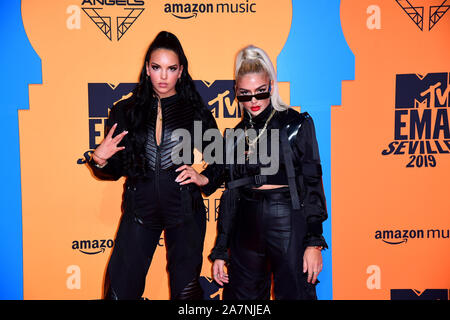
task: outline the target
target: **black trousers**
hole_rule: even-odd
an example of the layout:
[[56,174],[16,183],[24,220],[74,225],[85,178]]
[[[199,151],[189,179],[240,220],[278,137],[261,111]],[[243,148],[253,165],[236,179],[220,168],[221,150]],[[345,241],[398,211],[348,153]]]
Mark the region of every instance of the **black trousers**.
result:
[[[169,174],[157,181],[150,179],[139,181],[129,189],[125,197],[128,203],[121,220],[115,241],[115,245],[108,264],[105,282],[105,299],[140,299],[145,289],[146,276],[161,235],[163,231],[167,253],[167,270],[169,275],[170,299],[195,300],[203,299],[203,292],[198,280],[201,270],[203,259],[202,255],[206,224],[205,210],[202,201],[201,203],[203,210],[186,210],[186,206],[182,204],[182,192],[186,192],[190,198],[191,194],[174,182],[174,174]],[[144,201],[144,194],[149,201]],[[191,200],[188,205],[193,205]]]
[[271,190],[253,190],[245,189],[241,194],[236,220],[236,228],[233,234],[230,247],[230,260],[228,268],[229,278],[229,284],[225,285],[223,293],[224,300],[269,300],[273,275],[273,291],[275,299],[300,300],[312,300],[317,299],[315,285],[307,282],[307,274],[303,273],[303,258],[304,248],[303,243],[306,233],[306,221],[300,211],[293,211],[288,187]]

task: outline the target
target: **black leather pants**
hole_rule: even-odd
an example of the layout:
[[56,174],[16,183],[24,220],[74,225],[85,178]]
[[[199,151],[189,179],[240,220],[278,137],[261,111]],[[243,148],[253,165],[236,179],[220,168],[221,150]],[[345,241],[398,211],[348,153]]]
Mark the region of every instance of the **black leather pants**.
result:
[[[106,299],[141,299],[145,286],[146,276],[156,248],[163,230],[167,252],[167,269],[169,276],[170,298],[177,300],[203,300],[203,292],[198,280],[203,260],[202,254],[206,225],[206,220],[204,208],[184,213],[179,199],[177,203],[178,207],[174,208],[174,204],[160,200],[167,196],[167,185],[163,190],[161,198],[155,198],[155,192],[148,192],[147,197],[152,201],[160,201],[162,206],[148,211],[153,213],[145,217],[136,213],[142,211],[130,209],[124,213],[116,236],[114,248],[107,269],[104,292]],[[179,212],[185,216],[178,216],[177,220],[172,219],[169,224],[159,217],[167,217],[170,212]],[[134,195],[132,190],[127,196],[127,202],[133,201]]]
[[303,274],[303,255],[304,251],[303,242],[306,230],[306,224],[303,215],[298,211],[292,210],[288,187],[272,190],[244,190],[241,194],[236,220],[236,228],[233,234],[230,247],[230,262],[228,267],[229,277],[229,284],[225,285],[223,293],[224,300],[270,300],[271,283],[272,274],[274,284],[273,291],[275,299],[287,299],[291,300],[308,299],[316,299],[315,285],[307,283],[307,274]]

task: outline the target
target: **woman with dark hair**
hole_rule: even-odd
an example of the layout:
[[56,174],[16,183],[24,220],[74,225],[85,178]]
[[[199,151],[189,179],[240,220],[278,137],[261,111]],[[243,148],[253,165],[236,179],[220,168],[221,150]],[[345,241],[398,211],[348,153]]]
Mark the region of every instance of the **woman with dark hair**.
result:
[[[158,34],[147,51],[139,82],[129,98],[117,102],[111,110],[107,122],[105,139],[96,149],[88,163],[97,177],[106,180],[116,180],[125,175],[126,179],[123,201],[123,213],[116,237],[113,251],[108,265],[105,282],[105,299],[140,299],[144,291],[146,275],[161,234],[164,229],[167,253],[170,293],[170,299],[203,299],[203,294],[198,279],[202,264],[202,255],[206,224],[205,208],[199,186],[205,185],[208,181],[206,177],[198,173],[189,164],[177,165],[172,159],[172,154],[179,141],[170,138],[176,129],[186,129],[192,134],[194,121],[201,121],[203,131],[212,128],[217,129],[215,119],[203,103],[188,72],[188,62],[177,36],[165,31]],[[193,145],[189,144],[189,158],[193,164]]]

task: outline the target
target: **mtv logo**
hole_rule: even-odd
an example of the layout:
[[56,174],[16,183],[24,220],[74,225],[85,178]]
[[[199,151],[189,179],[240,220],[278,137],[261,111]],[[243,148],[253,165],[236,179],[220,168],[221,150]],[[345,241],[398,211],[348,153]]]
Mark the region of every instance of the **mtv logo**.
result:
[[[88,83],[89,125],[90,137],[89,146],[91,150],[95,149],[103,137],[105,122],[109,114],[109,110],[113,107],[114,103],[128,95],[136,86],[136,83],[122,83],[115,85],[108,83]],[[241,112],[238,106],[237,102],[233,102],[235,98],[234,91],[234,80],[218,80],[211,83],[197,79],[194,83],[205,104],[210,110],[214,110],[216,118],[220,116],[224,118],[241,118]]]
[[446,107],[450,98],[449,73],[429,73],[424,76],[416,74],[400,74],[396,75],[396,87],[395,108],[400,109],[398,108],[433,107]]
[[391,289],[391,300],[449,300],[449,289],[427,289],[421,292],[421,291],[413,289]]
[[196,80],[195,83],[197,89],[199,93],[202,97],[205,104],[210,110],[214,111],[214,116],[217,118],[241,118],[241,112],[237,102],[235,101],[234,84],[234,80],[218,80],[211,82]]
[[202,287],[204,294],[203,298],[206,300],[220,300],[221,298],[222,287],[209,277],[201,276],[199,279],[200,286]]
[[108,109],[111,109],[114,103],[130,93],[135,87],[137,83],[121,83],[116,86],[112,84],[108,83],[88,83],[88,93],[89,113],[89,117],[108,117]]
[[114,103],[130,93],[135,88],[136,84],[134,83],[122,83],[116,86],[108,83],[88,83],[88,97],[89,129],[89,145],[90,149],[95,149],[103,137],[105,122],[109,114],[109,110],[113,107]]

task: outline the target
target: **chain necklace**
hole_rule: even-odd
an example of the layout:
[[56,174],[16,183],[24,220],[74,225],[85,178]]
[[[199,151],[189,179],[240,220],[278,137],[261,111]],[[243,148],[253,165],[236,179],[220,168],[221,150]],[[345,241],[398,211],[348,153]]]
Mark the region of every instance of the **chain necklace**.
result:
[[[245,128],[245,136],[246,142],[249,147],[248,151],[246,153],[246,159],[248,160],[250,154],[254,153],[256,143],[262,135],[266,130],[269,122],[274,115],[276,111],[274,108],[265,123],[264,126],[257,137],[254,139],[250,139],[247,133],[247,128]],[[250,117],[250,122],[252,129],[254,123]]]

